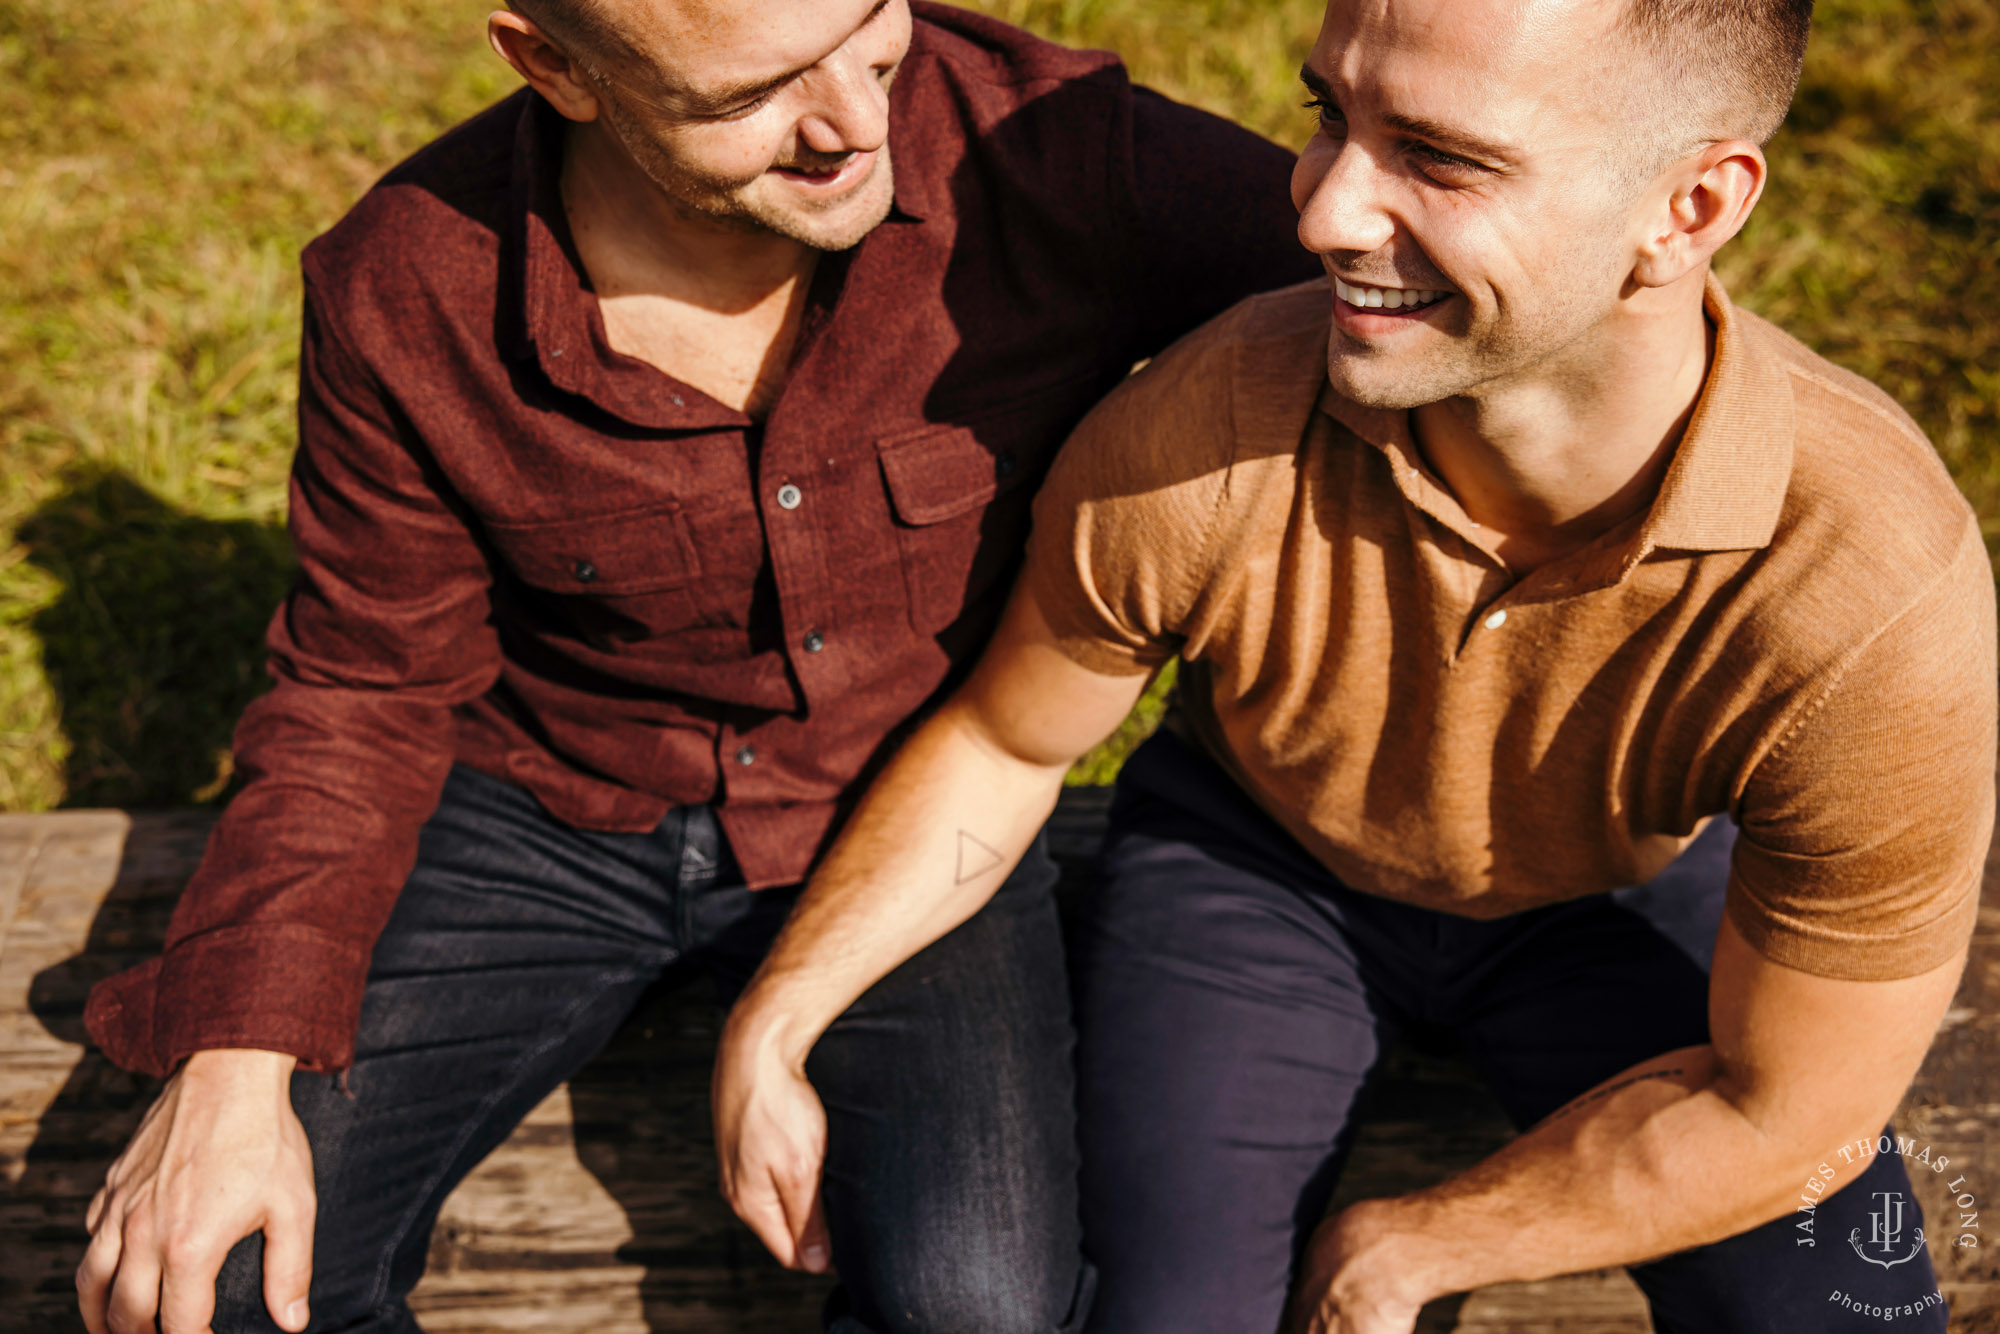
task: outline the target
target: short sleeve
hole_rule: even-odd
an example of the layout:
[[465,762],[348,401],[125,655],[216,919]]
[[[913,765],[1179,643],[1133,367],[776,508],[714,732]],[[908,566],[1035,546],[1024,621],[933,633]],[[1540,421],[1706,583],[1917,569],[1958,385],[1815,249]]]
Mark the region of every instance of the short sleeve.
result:
[[1022,580],[1067,655],[1086,668],[1107,675],[1147,674],[1176,655],[1187,637],[1188,619],[1208,582],[1210,552],[1235,446],[1231,399],[1239,309],[1187,337],[1124,382],[1086,417],[1064,445],[1038,497]]
[[1729,897],[1730,916],[1752,946],[1775,962],[1821,976],[1854,980],[1890,980],[1925,972],[1956,956],[1972,930],[1994,820],[1996,737],[1995,589],[1983,544],[1970,528],[1953,561],[1912,604],[1837,668],[1755,770],[1744,792]]

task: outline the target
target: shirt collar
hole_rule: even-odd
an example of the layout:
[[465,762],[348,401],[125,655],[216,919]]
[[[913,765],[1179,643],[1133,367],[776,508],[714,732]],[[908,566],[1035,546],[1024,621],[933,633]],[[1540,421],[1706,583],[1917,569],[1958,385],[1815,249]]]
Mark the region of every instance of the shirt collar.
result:
[[[1772,541],[1791,475],[1795,433],[1794,407],[1788,373],[1776,354],[1758,340],[1735,309],[1720,281],[1710,274],[1704,290],[1704,309],[1715,330],[1714,354],[1696,407],[1652,505],[1641,522],[1623,524],[1606,537],[1623,538],[1622,573],[1656,550],[1711,552],[1760,549]],[[1413,442],[1407,412],[1368,408],[1340,397],[1328,387],[1321,396],[1321,409],[1389,457],[1399,487],[1413,504],[1462,533],[1474,527],[1448,488],[1431,473]]]
[[535,363],[555,388],[586,399],[631,424],[646,429],[714,429],[748,424],[748,419],[643,362],[620,353],[611,347],[596,297],[569,228],[559,186],[566,121],[538,94],[528,91],[516,135],[513,196],[520,318],[515,350],[521,359]]
[[[509,344],[514,359],[536,363],[555,388],[583,397],[641,428],[704,430],[748,425],[749,419],[636,359],[611,348],[596,296],[571,234],[559,191],[566,121],[539,95],[528,89],[516,131],[511,198],[513,261],[506,267],[515,292],[504,300],[519,313]],[[891,91],[891,156],[894,195],[888,223],[919,222],[932,210],[926,167],[937,159],[938,145],[929,142],[917,117],[897,111],[908,99],[910,66],[919,53],[916,40]]]
[[1778,356],[1752,333],[1735,309],[1718,278],[1708,276],[1704,305],[1716,331],[1714,354],[1704,389],[1638,539],[1643,550],[1727,551],[1763,548],[1773,539],[1792,472],[1796,424],[1789,372]]
[[893,196],[889,222],[922,222],[937,210],[931,187],[945,178],[938,165],[953,161],[952,140],[958,140],[958,156],[963,154],[962,130],[947,117],[923,115],[910,107],[919,82],[935,59],[930,50],[929,24],[919,21],[914,24],[910,46],[890,88],[889,141]]

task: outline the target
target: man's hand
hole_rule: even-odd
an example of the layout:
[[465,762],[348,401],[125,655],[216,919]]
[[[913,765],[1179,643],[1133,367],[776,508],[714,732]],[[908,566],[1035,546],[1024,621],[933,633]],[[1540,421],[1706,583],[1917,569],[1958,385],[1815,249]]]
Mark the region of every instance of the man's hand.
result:
[[1706,1245],[1784,1215],[1830,1147],[1877,1135],[1916,1072],[1957,985],[1963,954],[1920,975],[1891,981],[1850,981],[1809,975],[1763,958],[1726,917],[1718,936],[1710,989],[1710,1045],[1678,1049],[1629,1068],[1559,1109],[1483,1162],[1414,1195],[1356,1204],[1322,1226],[1313,1239],[1284,1328],[1288,1334],[1407,1334],[1423,1301],[1484,1286],[1623,1265]]
[[1290,1307],[1282,1326],[1283,1334],[1411,1334],[1423,1302],[1406,1257],[1396,1254],[1395,1235],[1386,1218],[1395,1209],[1391,1202],[1365,1201],[1323,1221],[1310,1241]]
[[798,1064],[776,1055],[770,1042],[761,1042],[733,1024],[721,1041],[712,1085],[713,1117],[724,1197],[784,1266],[820,1273],[828,1268],[830,1252],[820,1201],[820,1178],[825,1155],[826,1121],[823,1106]]
[[781,1263],[818,1272],[830,1257],[818,1200],[827,1133],[825,1110],[803,1074],[806,1055],[831,1023],[887,973],[974,915],[1003,883],[1053,808],[1070,764],[1124,720],[1147,682],[1144,672],[1103,677],[1067,657],[1029,594],[1017,589],[991,644],[967,683],[916,731],[871,787],[791,911],[787,923],[734,1007],[721,1039],[711,1091],[723,1193]]
[[208,1334],[214,1310],[215,1281],[227,1254],[239,1240],[260,1229],[265,1233],[264,1299],[276,1322],[286,1330],[302,1331],[307,1323],[316,1199],[310,1147],[288,1096],[293,1056],[250,1049],[197,1052],[168,1083],[90,1205],[86,1222],[92,1238],[76,1276],[83,1318],[91,1334],[150,1334],[156,1327],[164,1334]]

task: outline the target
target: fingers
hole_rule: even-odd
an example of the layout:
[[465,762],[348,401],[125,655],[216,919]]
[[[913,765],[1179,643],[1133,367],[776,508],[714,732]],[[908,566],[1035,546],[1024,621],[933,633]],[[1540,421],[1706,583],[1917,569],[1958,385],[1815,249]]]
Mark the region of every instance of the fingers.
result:
[[792,1230],[787,1222],[782,1204],[769,1178],[754,1186],[742,1182],[729,1200],[736,1213],[781,1264],[787,1268],[796,1268],[797,1264]]
[[312,1210],[287,1210],[283,1218],[275,1214],[265,1227],[264,1292],[267,1308],[281,1327],[296,1334],[305,1329],[309,1318],[308,1301],[312,1268],[314,1217]]
[[80,1308],[88,1334],[108,1334],[107,1311],[111,1286],[117,1271],[122,1248],[122,1233],[114,1219],[104,1217],[101,1204],[93,1207],[99,1218],[92,1226],[93,1237],[75,1274]]
[[[815,1273],[824,1271],[827,1259],[825,1229],[819,1202],[821,1156],[815,1145],[812,1151],[802,1150],[783,1168],[773,1173],[773,1184],[783,1209],[793,1256],[787,1267],[803,1268]],[[809,1238],[814,1249],[808,1250]]]
[[815,1182],[808,1214],[803,1227],[797,1235],[797,1257],[800,1267],[815,1274],[825,1273],[830,1266],[830,1243],[823,1213],[822,1196]]
[[123,1219],[121,1248],[111,1286],[106,1312],[106,1325],[111,1334],[152,1334],[161,1296],[161,1266],[156,1234],[145,1212],[136,1212]]
[[206,1239],[198,1243],[177,1243],[170,1245],[160,1287],[159,1308],[159,1327],[162,1334],[210,1334],[210,1323],[214,1315],[216,1280],[232,1243]]

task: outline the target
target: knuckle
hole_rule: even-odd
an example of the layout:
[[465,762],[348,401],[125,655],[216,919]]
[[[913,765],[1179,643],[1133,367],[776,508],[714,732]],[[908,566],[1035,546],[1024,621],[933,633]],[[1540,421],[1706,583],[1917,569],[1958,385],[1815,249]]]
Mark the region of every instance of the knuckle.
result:
[[178,1233],[168,1239],[161,1249],[161,1256],[164,1266],[171,1270],[184,1270],[198,1267],[208,1258],[211,1249],[206,1237],[189,1233]]

